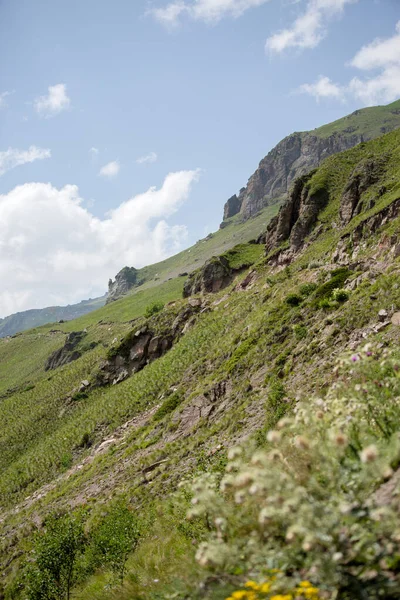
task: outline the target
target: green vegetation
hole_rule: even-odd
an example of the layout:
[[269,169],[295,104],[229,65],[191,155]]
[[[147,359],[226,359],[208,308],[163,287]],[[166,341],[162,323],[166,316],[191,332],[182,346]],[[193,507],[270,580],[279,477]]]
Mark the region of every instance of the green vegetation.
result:
[[54,516],[48,519],[43,530],[36,535],[34,551],[34,560],[33,565],[29,567],[26,574],[27,584],[27,592],[29,600],[69,600],[72,588],[77,579],[78,560],[84,549],[86,541],[81,517],[65,515],[59,517]]
[[92,558],[97,566],[100,565],[111,570],[119,583],[122,584],[124,579],[127,561],[129,556],[137,547],[140,535],[140,532],[137,519],[125,504],[120,503],[112,507],[108,513],[94,530],[91,536],[91,548]]
[[[354,135],[363,136],[365,140],[375,138],[385,133],[384,126],[387,131],[399,127],[400,123],[399,108],[400,110],[400,99],[388,105],[364,108],[336,121],[313,130],[312,134],[325,139],[335,133],[350,136]],[[386,123],[383,127],[381,123]]]
[[148,306],[147,305],[144,315],[147,319],[148,318],[159,312],[164,308],[164,304],[161,302],[156,302],[152,304]]
[[[6,600],[22,600],[37,577],[62,579],[66,560],[57,548],[70,520],[81,527],[72,564],[71,598],[82,600],[225,600],[237,592],[271,600],[272,596],[355,600],[386,598],[399,598],[400,572],[398,509],[394,493],[399,467],[399,326],[390,320],[399,309],[400,258],[394,250],[400,239],[400,216],[397,212],[363,234],[354,228],[399,198],[400,135],[399,131],[326,160],[309,182],[324,182],[329,199],[306,246],[287,268],[261,260],[262,247],[236,240],[221,251],[233,265],[257,264],[251,287],[237,286],[249,273],[241,271],[226,289],[205,296],[197,313],[182,296],[183,276],[194,265],[171,259],[178,274],[169,282],[161,268],[157,282],[147,283],[124,298],[69,323],[43,327],[0,341],[0,557]],[[188,325],[169,351],[117,385],[94,386],[106,358],[129,352],[137,331],[146,328],[156,335],[169,335],[178,317]],[[339,201],[351,173],[362,160],[388,155],[380,180],[361,196],[362,211],[344,227],[339,226]],[[87,330],[79,359],[52,371],[43,371],[47,356],[65,344],[66,332]],[[229,239],[231,224],[195,250]],[[340,243],[349,265],[333,267],[333,252]],[[37,559],[48,546],[57,557],[53,566]],[[156,303],[164,306],[150,316],[146,310]],[[307,579],[315,592],[299,592]],[[380,309],[388,311],[385,323],[380,320]],[[254,588],[244,585],[250,577]]]

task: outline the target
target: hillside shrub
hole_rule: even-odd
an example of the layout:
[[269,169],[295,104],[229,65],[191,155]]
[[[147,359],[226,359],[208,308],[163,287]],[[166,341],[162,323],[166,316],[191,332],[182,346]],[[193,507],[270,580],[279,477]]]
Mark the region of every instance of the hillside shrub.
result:
[[306,326],[299,324],[297,324],[293,326],[293,331],[297,340],[301,340],[307,337],[308,331]]
[[346,302],[349,298],[350,295],[348,291],[341,289],[337,288],[333,291],[332,296],[333,300],[337,302],[342,303]]
[[314,295],[315,300],[318,301],[327,298],[329,299],[335,289],[341,289],[344,285],[350,274],[350,271],[345,267],[334,270],[331,273],[331,278],[326,282],[318,287],[315,292]]
[[301,295],[305,297],[307,297],[313,293],[316,289],[317,288],[317,284],[315,283],[307,283],[302,285],[301,285],[299,290]]
[[164,308],[164,304],[161,302],[154,302],[154,303],[146,307],[144,315],[147,318],[149,318],[155,314],[159,312]]
[[[294,599],[293,593],[305,580],[314,594],[330,600],[363,600],[394,599],[400,597],[400,542],[399,509],[396,495],[380,494],[383,484],[394,477],[400,458],[400,366],[398,358],[386,351],[376,351],[367,345],[362,352],[348,356],[337,364],[336,380],[324,397],[298,403],[293,418],[283,418],[267,437],[270,446],[247,455],[243,447],[234,447],[229,451],[226,472],[220,484],[210,473],[198,478],[191,487],[193,495],[189,518],[206,517],[212,529],[207,540],[199,545],[196,555],[198,563],[218,577],[238,575],[270,584],[265,598]],[[238,591],[232,598],[257,598]],[[274,568],[274,579],[269,578]]]
[[28,600],[69,600],[72,588],[77,578],[77,563],[85,548],[87,541],[84,533],[82,520],[80,516],[66,514],[62,516],[51,516],[46,522],[43,530],[36,535],[33,556],[33,563],[28,569],[26,577],[26,591]]
[[134,551],[138,544],[140,536],[140,530],[137,518],[129,508],[124,503],[120,502],[110,509],[108,513],[92,533],[91,548],[94,563],[110,569],[118,582],[122,584],[125,575],[126,563],[130,553]]
[[285,299],[285,303],[290,306],[295,307],[299,306],[301,304],[302,300],[301,296],[300,295],[295,293],[290,293]]

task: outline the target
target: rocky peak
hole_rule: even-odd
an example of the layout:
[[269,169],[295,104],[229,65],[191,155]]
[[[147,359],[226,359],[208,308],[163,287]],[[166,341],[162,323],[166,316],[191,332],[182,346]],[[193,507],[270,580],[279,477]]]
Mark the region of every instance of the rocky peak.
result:
[[239,194],[231,197],[224,206],[224,221],[237,214],[241,215],[244,220],[252,216],[265,207],[283,199],[290,190],[295,180],[317,167],[325,158],[353,147],[360,143],[371,139],[400,127],[400,110],[398,102],[387,106],[383,113],[381,107],[375,107],[359,110],[337,121],[310,132],[296,132],[286,137],[273,148],[261,161],[245,187],[241,189]]
[[106,304],[107,304],[118,299],[124,295],[132,288],[137,286],[141,283],[138,279],[138,271],[133,267],[125,267],[119,271],[115,278],[115,281],[109,280],[108,287],[108,292]]

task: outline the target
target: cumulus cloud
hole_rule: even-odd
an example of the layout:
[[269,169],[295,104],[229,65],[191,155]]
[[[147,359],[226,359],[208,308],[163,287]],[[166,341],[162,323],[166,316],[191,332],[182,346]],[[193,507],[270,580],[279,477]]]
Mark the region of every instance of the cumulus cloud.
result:
[[343,91],[341,87],[333,82],[329,78],[324,76],[320,76],[318,80],[314,83],[310,84],[304,84],[299,87],[298,91],[301,93],[305,93],[314,96],[318,102],[322,98],[328,98],[343,99]]
[[159,22],[168,27],[176,26],[179,22],[180,18],[184,15],[194,20],[197,20],[212,24],[216,23],[225,17],[229,17],[238,18],[249,9],[260,6],[270,0],[196,0],[189,2],[182,0],[175,0],[164,7],[154,8],[150,12]]
[[266,42],[266,50],[275,53],[280,53],[289,48],[298,48],[303,49],[316,47],[325,36],[327,23],[336,16],[340,15],[343,11],[346,5],[357,2],[359,0],[309,0],[307,4],[305,12],[300,15],[289,28],[281,30],[268,38]]
[[18,166],[47,158],[50,158],[51,154],[50,149],[45,149],[34,146],[30,146],[27,151],[9,147],[8,150],[0,152],[0,176],[1,176],[8,171]]
[[112,161],[108,163],[101,168],[98,175],[106,178],[111,179],[117,176],[120,170],[120,165],[118,161],[116,160],[117,161]]
[[147,164],[156,162],[158,158],[157,153],[153,152],[150,152],[149,154],[139,157],[136,161],[137,164]]
[[371,105],[383,102],[390,102],[395,100],[400,97],[400,20],[396,26],[395,34],[391,37],[387,39],[376,39],[372,43],[361,48],[352,60],[350,65],[365,72],[372,71],[376,72],[369,77],[356,77],[352,79],[349,85],[350,93],[367,105]]
[[104,219],[97,218],[83,205],[77,186],[69,185],[59,189],[45,183],[28,183],[17,187],[5,195],[0,195],[0,278],[3,283],[0,293],[0,316],[29,308],[58,304],[74,303],[86,297],[94,297],[104,293],[108,278],[116,274],[125,265],[139,267],[159,261],[180,250],[188,234],[185,226],[168,224],[167,220],[188,198],[193,185],[199,177],[199,170],[170,173],[159,189],[153,188],[128,200],[107,214]]
[[395,34],[387,39],[376,39],[371,43],[361,48],[350,62],[349,65],[369,75],[358,76],[354,77],[345,85],[334,84],[328,77],[322,77],[313,84],[303,84],[298,91],[314,96],[318,100],[322,97],[329,97],[338,99],[351,98],[359,100],[367,106],[394,101],[400,97],[400,20],[396,26]]
[[46,117],[51,117],[56,115],[69,108],[71,101],[67,94],[65,83],[60,83],[49,87],[48,88],[48,94],[37,98],[34,102],[35,108],[39,115]]

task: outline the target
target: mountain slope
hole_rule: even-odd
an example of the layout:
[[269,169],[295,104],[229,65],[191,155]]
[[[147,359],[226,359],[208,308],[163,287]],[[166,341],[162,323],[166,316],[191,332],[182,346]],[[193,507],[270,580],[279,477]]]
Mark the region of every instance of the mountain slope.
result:
[[239,196],[235,195],[226,202],[224,210],[224,221],[238,213],[245,218],[249,218],[263,208],[281,199],[289,190],[294,180],[316,167],[327,157],[353,147],[361,142],[370,140],[400,127],[400,100],[389,105],[373,107],[358,110],[351,114],[334,122],[308,132],[296,132],[285,138],[261,160],[258,168],[248,181],[247,186],[241,189]]
[[[220,291],[182,298],[183,277],[146,287],[75,321],[37,329],[0,342],[0,489],[1,567],[9,598],[25,598],[26,574],[35,562],[33,531],[39,530],[47,514],[82,509],[88,538],[116,501],[123,502],[141,519],[142,542],[128,561],[126,583],[113,589],[107,564],[89,562],[90,551],[81,559],[76,599],[225,599],[252,577],[263,583],[275,568],[283,587],[275,593],[283,596],[299,582],[310,579],[329,598],[361,600],[368,588],[368,599],[397,598],[400,582],[397,558],[400,554],[395,497],[384,488],[388,508],[375,514],[374,491],[383,495],[382,485],[395,485],[398,475],[398,347],[400,339],[400,130],[329,158],[321,167],[297,185],[298,193],[289,197],[265,236],[266,255],[249,269],[237,270]],[[45,373],[45,358],[65,345],[67,331],[82,331],[78,359]],[[244,475],[233,491],[214,491],[212,480],[221,481],[229,460],[231,478],[238,469]],[[226,457],[229,449],[238,444],[259,450],[250,464]],[[272,482],[265,490],[246,492],[256,469],[264,486],[264,462]],[[195,489],[179,492],[178,483],[202,474],[208,479]],[[199,514],[186,522],[186,510],[207,505],[207,518]],[[272,511],[258,521],[258,512],[267,497]],[[245,245],[229,264],[237,266],[250,249]],[[362,462],[358,453],[368,446],[377,448]],[[284,416],[291,418],[287,429],[275,431]],[[372,574],[378,567],[381,571],[375,591]],[[147,311],[159,299],[166,306]],[[340,434],[340,445],[328,445]],[[350,364],[340,358],[350,352]],[[294,527],[306,522],[307,531]],[[375,464],[367,458],[379,454]]]
[[[131,288],[130,293],[141,293],[149,288],[156,287],[178,276],[182,273],[189,273],[196,269],[212,256],[227,251],[235,245],[257,238],[265,228],[265,223],[277,213],[278,206],[268,207],[254,218],[244,223],[239,219],[231,219],[229,230],[221,230],[198,241],[191,247],[163,261],[137,270],[137,278],[141,285]],[[0,320],[0,338],[13,335],[22,331],[50,323],[56,323],[61,320],[67,321],[77,318],[90,312],[95,311],[106,303],[107,297],[103,296],[99,298],[64,307],[49,307],[42,309],[33,309],[13,314]]]
[[18,332],[40,326],[47,323],[56,322],[61,320],[66,321],[74,319],[99,308],[105,304],[105,296],[99,298],[86,300],[74,305],[49,307],[41,309],[32,309],[25,311],[15,313],[0,320],[0,338],[13,335]]

